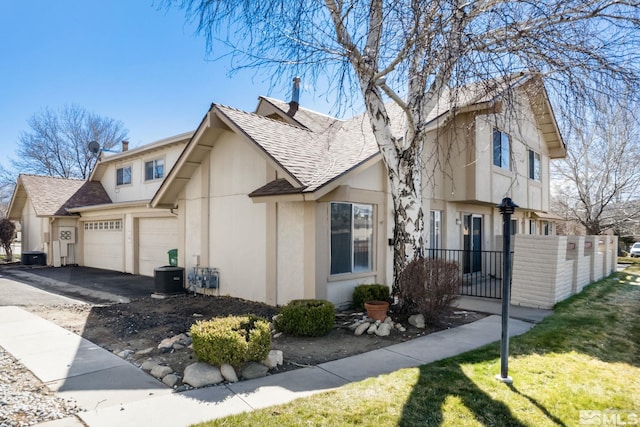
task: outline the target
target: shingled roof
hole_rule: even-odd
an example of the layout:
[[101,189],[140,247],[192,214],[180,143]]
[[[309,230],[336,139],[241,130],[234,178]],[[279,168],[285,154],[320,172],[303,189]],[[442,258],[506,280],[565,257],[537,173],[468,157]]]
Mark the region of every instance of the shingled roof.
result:
[[377,155],[379,151],[368,122],[363,122],[364,116],[347,121],[335,119],[321,132],[315,132],[308,129],[287,124],[270,118],[220,105],[216,105],[215,110],[234,124],[246,136],[257,145],[282,168],[288,172],[305,192],[312,192],[364,161]]
[[[268,183],[248,194],[253,197],[330,192],[332,183],[337,183],[345,174],[376,161],[381,156],[366,113],[347,120],[341,120],[300,107],[293,117],[286,115],[289,103],[261,96],[257,114],[218,104],[213,104],[176,164],[152,200],[151,206],[171,206],[201,160],[203,150],[210,149],[211,143],[200,138],[210,126],[231,131],[243,136],[258,147],[280,172],[279,179]],[[493,106],[506,91],[523,83],[532,77],[520,74],[486,81],[464,87],[445,90],[436,101],[424,124],[435,130],[452,117],[450,112],[484,110]],[[392,133],[397,137],[403,137],[406,127],[406,118],[400,106],[393,102],[386,105],[392,126]]]
[[19,219],[26,200],[29,199],[37,216],[41,217],[54,216],[63,216],[72,215],[66,210],[75,207],[109,203],[112,201],[100,183],[76,179],[68,179],[55,177],[21,174],[18,178],[16,186],[9,211],[9,218],[14,219]]

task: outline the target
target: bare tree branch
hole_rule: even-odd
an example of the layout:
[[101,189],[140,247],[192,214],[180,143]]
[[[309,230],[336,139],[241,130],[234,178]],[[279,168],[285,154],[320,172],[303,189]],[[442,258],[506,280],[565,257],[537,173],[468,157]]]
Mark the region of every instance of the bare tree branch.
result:
[[124,128],[122,122],[92,113],[79,106],[71,105],[57,111],[46,108],[32,116],[28,122],[30,129],[21,134],[17,152],[19,158],[13,161],[14,168],[24,173],[30,173],[68,178],[88,178],[97,158],[90,151],[87,144],[91,141],[98,141],[103,149],[110,149],[127,137],[127,132]]

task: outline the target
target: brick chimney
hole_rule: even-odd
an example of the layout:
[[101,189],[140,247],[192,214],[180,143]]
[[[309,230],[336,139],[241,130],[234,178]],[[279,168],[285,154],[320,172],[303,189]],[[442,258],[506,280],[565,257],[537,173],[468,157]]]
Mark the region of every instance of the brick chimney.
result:
[[129,141],[123,140],[122,143],[122,152],[128,151],[129,145]]

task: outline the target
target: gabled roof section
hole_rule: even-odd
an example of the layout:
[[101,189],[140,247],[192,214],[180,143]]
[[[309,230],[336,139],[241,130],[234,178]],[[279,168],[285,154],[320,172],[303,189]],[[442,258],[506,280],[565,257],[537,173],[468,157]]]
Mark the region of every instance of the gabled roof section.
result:
[[289,108],[289,104],[281,100],[261,96],[255,114],[262,116],[273,118],[277,117],[279,120],[292,125],[306,128],[314,132],[321,132],[325,129],[334,125],[339,119],[310,110],[300,106],[292,118],[286,114]]
[[[210,150],[215,143],[215,129],[232,131],[254,145],[289,184],[291,193],[313,192],[379,154],[366,114],[347,121],[340,120],[300,108],[294,116],[302,121],[283,120],[281,115],[287,115],[271,100],[264,99],[260,102],[269,102],[268,108],[258,108],[263,112],[271,112],[268,116],[247,112],[214,103],[151,202],[152,207],[165,207],[173,205],[179,193],[200,163],[205,150]],[[277,188],[278,194],[284,194],[285,187],[281,181],[269,189]],[[279,100],[280,106],[289,105]],[[279,117],[273,118],[274,113]]]
[[[263,197],[290,194],[319,194],[330,189],[345,175],[360,168],[365,168],[380,159],[380,153],[367,115],[363,114],[348,120],[339,120],[301,107],[292,118],[286,114],[289,108],[289,103],[260,96],[256,114],[221,105],[213,104],[151,202],[151,207],[174,207],[179,194],[201,163],[204,156],[214,146],[220,131],[231,131],[255,146],[278,172],[279,179],[268,183],[251,193],[250,197]],[[476,111],[486,111],[497,106],[505,93],[531,79],[530,75],[518,74],[445,91],[437,101],[427,120],[427,125],[436,129],[453,117],[453,112]],[[389,103],[388,108],[393,134],[399,137],[404,136],[406,121],[402,110],[396,103]],[[542,92],[538,91],[547,118],[548,123],[555,124],[543,86]],[[557,126],[552,128],[546,137],[549,144],[563,145]]]
[[89,178],[90,181],[98,181],[101,179],[109,164],[115,162],[120,162],[125,161],[163,149],[172,145],[185,144],[193,135],[196,131],[189,131],[181,134],[166,138],[125,151],[113,154],[106,152],[102,152],[99,160],[96,164]]
[[69,179],[53,177],[21,174],[18,178],[7,216],[13,220],[19,220],[26,201],[30,200],[35,212],[38,217],[45,217],[66,216],[71,214],[66,210],[75,207],[111,203],[110,198],[100,183],[75,179]]
[[315,191],[369,158],[378,155],[379,151],[368,122],[363,115],[348,121],[335,120],[320,132],[300,128],[261,116],[226,107],[220,106],[216,110],[249,139],[258,146],[296,181],[295,188],[303,187],[304,192]]

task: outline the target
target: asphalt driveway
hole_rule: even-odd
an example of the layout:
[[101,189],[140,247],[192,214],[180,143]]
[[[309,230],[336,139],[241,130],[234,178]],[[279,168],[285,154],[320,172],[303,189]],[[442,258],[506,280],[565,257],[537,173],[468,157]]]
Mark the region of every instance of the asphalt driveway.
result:
[[[39,289],[83,301],[97,304],[119,302],[127,302],[131,300],[151,296],[155,290],[155,282],[153,277],[149,277],[85,267],[71,266],[57,267],[26,266],[15,264],[2,266],[0,270],[0,277],[24,283]],[[3,293],[9,289],[4,289]]]

